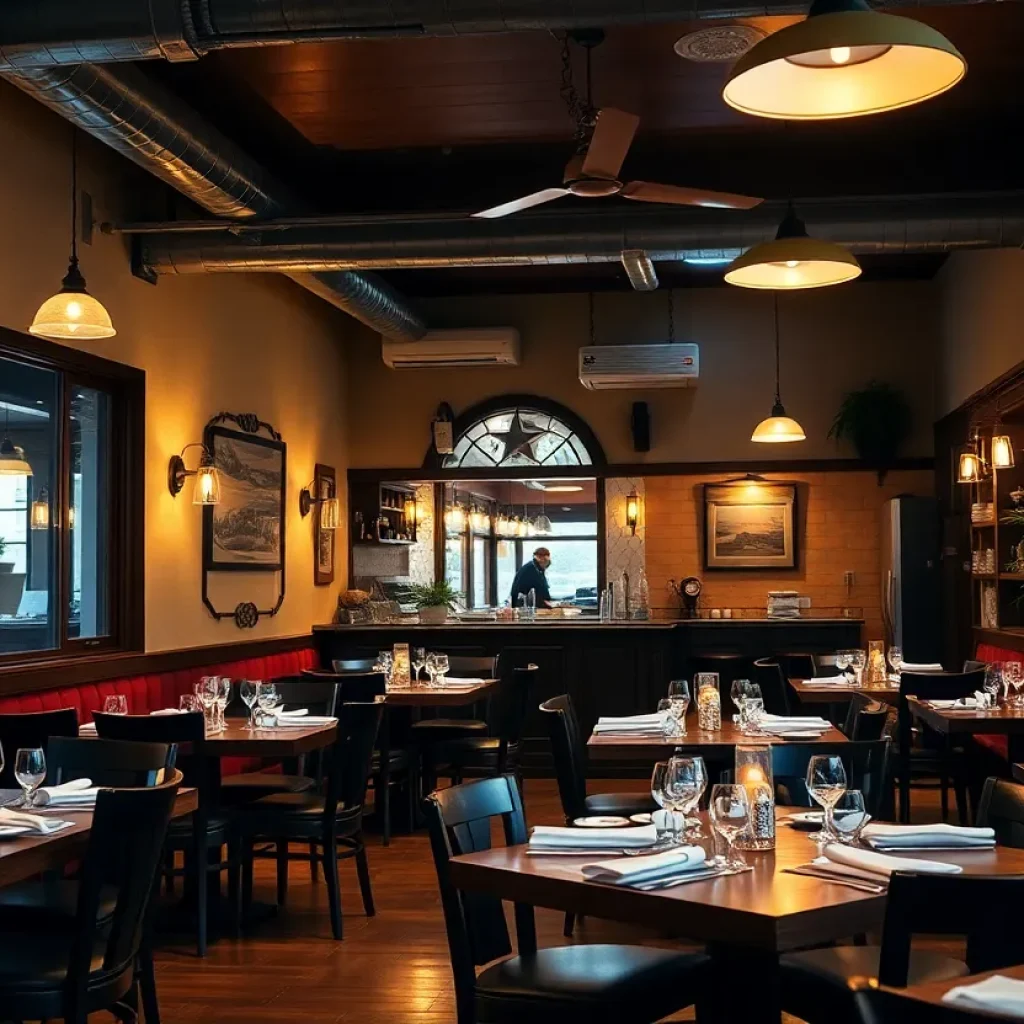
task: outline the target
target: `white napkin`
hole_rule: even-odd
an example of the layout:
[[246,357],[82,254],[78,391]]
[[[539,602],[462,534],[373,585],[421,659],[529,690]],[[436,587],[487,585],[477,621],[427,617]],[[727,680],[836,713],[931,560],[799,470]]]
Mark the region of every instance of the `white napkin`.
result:
[[826,731],[832,727],[830,722],[816,716],[798,717],[780,716],[764,714],[759,723],[762,729],[768,732],[801,731]]
[[991,693],[979,691],[974,691],[974,698],[977,708],[982,709],[991,709],[994,705],[994,699]]
[[150,716],[162,716],[182,714],[186,712],[182,709],[176,708],[163,708],[165,709],[160,709],[150,712]]
[[93,787],[91,779],[81,778],[55,786],[41,787],[37,790],[35,800],[41,806],[91,806],[95,804],[98,787]]
[[265,724],[261,727],[278,728],[308,728],[320,725],[335,724],[338,718],[331,716],[320,716],[307,714],[298,717],[285,712],[276,714],[272,722]]
[[6,827],[27,828],[40,834],[49,834],[70,826],[70,822],[24,813],[7,808],[0,807],[0,828]]
[[925,673],[944,672],[943,666],[939,663],[912,663],[903,661],[900,666],[900,672],[921,673]]
[[948,991],[943,997],[944,1002],[968,1008],[980,1009],[1011,1016],[1024,1017],[1024,981],[1000,975],[996,975],[981,981],[967,985],[958,986]]
[[964,827],[943,823],[924,825],[902,825],[873,823],[866,826],[860,838],[874,849],[883,850],[897,850],[902,848],[957,847],[969,848],[974,847],[990,848],[996,844],[994,830],[986,827]]
[[811,686],[850,685],[851,677],[843,673],[837,674],[839,675],[814,677],[804,681],[806,685]]
[[552,826],[536,826],[531,833],[528,846],[533,849],[586,848],[602,849],[615,848],[633,848],[640,849],[654,845],[657,840],[656,827],[652,825],[629,828],[609,828],[595,829]]
[[931,699],[927,700],[928,705],[940,710],[967,709],[976,709],[978,705],[975,697],[965,697],[956,699]]
[[445,685],[474,686],[481,685],[488,681],[483,678],[475,677],[459,677],[445,676]]
[[662,853],[644,856],[614,859],[584,865],[581,869],[583,876],[590,880],[626,885],[652,881],[702,867],[707,859],[704,849],[698,846],[685,846]]
[[95,722],[90,722],[88,723],[84,723],[79,726],[79,734],[96,734],[97,730]]
[[664,719],[661,713],[653,713],[634,716],[620,717],[600,717],[594,728],[594,734],[625,733],[660,733],[663,727]]
[[824,848],[822,857],[817,858],[814,863],[840,873],[876,881],[880,878],[888,879],[895,870],[921,874],[962,874],[963,868],[959,865],[913,858],[896,857],[881,853],[832,844]]

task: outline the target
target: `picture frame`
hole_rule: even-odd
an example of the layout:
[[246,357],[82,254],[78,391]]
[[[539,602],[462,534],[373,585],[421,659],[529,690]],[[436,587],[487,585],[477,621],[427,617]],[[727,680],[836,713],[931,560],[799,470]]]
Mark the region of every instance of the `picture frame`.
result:
[[[336,545],[336,530],[326,530],[321,528],[321,516],[322,504],[316,503],[313,508],[314,586],[333,584],[335,577]],[[336,471],[334,467],[316,463],[314,471],[313,497],[319,500],[337,497]]]
[[[259,423],[252,431],[248,420],[223,414],[215,419],[241,420],[246,429],[234,430],[212,421],[204,430],[204,442],[217,469],[221,488],[221,500],[217,505],[205,507],[203,525],[203,569],[208,572],[283,572],[285,565],[285,493],[287,477],[286,445],[268,424]],[[260,428],[266,428],[269,436],[263,436]]]
[[709,570],[764,570],[795,569],[799,563],[796,524],[797,484],[750,479],[704,485],[704,569]]

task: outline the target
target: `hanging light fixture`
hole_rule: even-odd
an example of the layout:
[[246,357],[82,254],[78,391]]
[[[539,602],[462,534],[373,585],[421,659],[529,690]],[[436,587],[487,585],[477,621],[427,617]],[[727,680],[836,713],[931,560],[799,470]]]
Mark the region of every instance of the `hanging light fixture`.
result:
[[77,252],[77,129],[72,128],[72,150],[71,255],[69,267],[60,291],[44,302],[39,308],[28,331],[32,334],[60,341],[76,339],[101,339],[113,337],[116,333],[107,310],[99,301],[88,293],[85,280],[80,270]]
[[[1004,433],[994,433],[991,442],[991,462],[994,469],[1008,469],[1015,467],[1015,461],[1012,440],[1010,436]],[[1001,422],[997,415],[996,426],[997,431],[1001,426]]]
[[551,534],[553,529],[551,520],[546,514],[546,503],[544,493],[544,489],[542,486],[542,508],[541,513],[534,522],[534,526],[536,533],[540,536],[547,536]]
[[797,421],[787,416],[786,411],[781,402],[780,391],[780,349],[778,303],[778,294],[774,293],[773,298],[775,345],[775,400],[770,417],[761,421],[755,428],[751,436],[752,441],[762,443],[783,443],[803,441],[806,437],[803,429]]
[[30,509],[30,528],[35,531],[48,530],[50,523],[49,495],[45,487],[40,490],[37,498],[32,503]]
[[751,48],[734,66],[723,89],[723,99],[732,107],[754,116],[790,120],[820,120],[853,117],[893,110],[928,100],[954,87],[966,74],[966,61],[949,40],[937,30],[918,21],[873,11],[864,0],[813,0],[807,19],[774,33]]
[[982,479],[982,469],[980,457],[975,451],[963,451],[959,457],[958,482],[966,484],[977,483]]
[[794,290],[828,286],[847,282],[861,275],[861,268],[855,256],[837,244],[808,236],[805,223],[798,217],[791,202],[774,240],[754,245],[731,263],[724,276],[725,282],[741,287],[780,290]]
[[[172,496],[176,496],[184,487],[186,479],[191,476],[195,478],[193,489],[193,505],[217,505],[220,500],[220,486],[219,475],[209,449],[202,443],[193,443],[185,446],[179,455],[170,457],[168,468],[168,487]],[[191,471],[187,470],[184,460],[184,455],[187,450],[196,446],[202,450],[197,468]]]
[[3,439],[0,443],[0,475],[13,476],[32,476],[33,472],[31,466],[25,457],[24,449],[13,444],[9,436],[9,426],[10,406],[5,403],[5,427]]

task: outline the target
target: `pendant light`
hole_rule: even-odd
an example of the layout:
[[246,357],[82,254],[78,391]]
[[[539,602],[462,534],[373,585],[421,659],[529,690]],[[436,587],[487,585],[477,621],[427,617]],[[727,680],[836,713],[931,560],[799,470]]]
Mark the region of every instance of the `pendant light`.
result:
[[77,129],[72,128],[72,149],[71,255],[69,267],[60,291],[44,302],[39,308],[29,329],[30,334],[60,341],[79,339],[101,339],[113,337],[116,333],[107,310],[100,302],[88,293],[85,280],[79,268],[77,247]]
[[997,411],[991,444],[991,461],[994,469],[1005,469],[1014,468],[1015,461],[1012,438],[1004,432],[999,412]]
[[786,411],[781,402],[780,391],[780,349],[778,303],[778,293],[773,296],[774,302],[775,363],[775,400],[770,417],[760,422],[755,428],[751,436],[752,441],[762,443],[783,443],[803,441],[806,437],[803,429],[797,421],[787,416]]
[[791,120],[820,120],[853,117],[893,110],[928,100],[954,87],[966,74],[966,61],[949,40],[934,28],[910,19],[873,11],[864,0],[813,0],[807,19],[772,34],[749,50],[734,66],[723,90],[723,100],[732,107],[755,116]]
[[551,534],[553,529],[551,520],[546,514],[546,500],[543,488],[542,491],[542,506],[541,513],[534,522],[534,527],[538,536],[547,536]]
[[9,436],[9,426],[10,406],[5,403],[5,428],[3,438],[0,442],[0,476],[32,476],[33,472],[31,466],[26,459],[23,448],[14,445]]
[[797,215],[791,201],[774,240],[755,245],[734,260],[725,273],[725,281],[736,286],[759,289],[796,290],[834,285],[853,280],[861,274],[861,267],[853,254],[837,244],[808,236],[805,224]]

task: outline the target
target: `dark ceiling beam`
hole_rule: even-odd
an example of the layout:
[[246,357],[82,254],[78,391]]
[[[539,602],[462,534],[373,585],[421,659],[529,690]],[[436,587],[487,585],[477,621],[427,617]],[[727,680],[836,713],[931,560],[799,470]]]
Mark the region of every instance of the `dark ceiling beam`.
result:
[[[407,36],[442,36],[539,30],[554,31],[594,27],[804,13],[808,4],[802,0],[754,3],[750,0],[461,0],[456,5],[447,0],[280,0],[274,3],[255,3],[251,0],[4,0],[0,5],[0,69],[50,68],[61,65],[165,59],[171,61],[193,60],[215,50],[329,40]],[[918,0],[887,0],[882,7],[901,9],[923,6]],[[952,4],[958,0],[929,0],[928,6]]]

